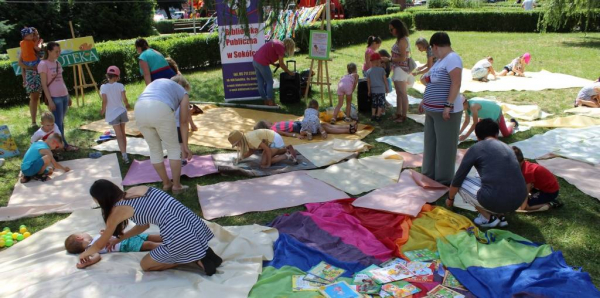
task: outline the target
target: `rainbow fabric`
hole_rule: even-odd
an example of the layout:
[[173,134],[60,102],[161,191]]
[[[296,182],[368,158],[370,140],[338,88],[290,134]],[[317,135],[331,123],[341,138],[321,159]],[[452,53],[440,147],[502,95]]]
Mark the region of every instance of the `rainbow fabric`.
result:
[[[440,251],[442,261],[461,283],[471,291],[463,293],[468,297],[512,297],[512,294],[523,293],[540,294],[542,290],[561,290],[571,293],[578,289],[589,297],[596,297],[598,292],[591,283],[589,275],[566,266],[560,252],[554,252],[546,245],[538,246],[523,238],[506,231],[494,230],[487,236],[493,235],[492,239],[485,238],[485,234],[478,231],[469,219],[440,207],[425,205],[417,218],[351,206],[354,199],[345,199],[331,202],[306,204],[307,211],[278,216],[270,225],[278,229],[280,235],[274,246],[274,259],[265,262],[262,274],[248,297],[322,297],[316,292],[292,292],[291,275],[302,275],[322,261],[346,270],[340,279],[352,283],[351,275],[373,264],[379,264],[392,257],[402,257],[403,251],[427,248]],[[434,282],[422,283],[412,283],[423,290],[412,297],[424,297],[428,291],[440,283],[443,273],[436,272]],[[484,238],[489,244],[481,243]]]

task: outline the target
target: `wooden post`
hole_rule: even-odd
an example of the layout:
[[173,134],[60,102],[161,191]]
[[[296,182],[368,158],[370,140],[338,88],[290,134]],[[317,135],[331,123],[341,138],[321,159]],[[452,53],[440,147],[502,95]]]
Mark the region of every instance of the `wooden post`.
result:
[[[306,102],[308,97],[308,93],[309,89],[312,84],[319,85],[321,96],[321,106],[323,103],[323,85],[327,85],[328,94],[329,94],[330,105],[332,105],[332,100],[329,76],[328,69],[328,61],[332,61],[331,59],[325,60],[320,60],[308,58],[311,59],[311,64],[309,72],[307,87],[304,94],[304,101]],[[316,74],[317,80],[314,84],[312,81],[313,76],[312,75],[315,60],[317,60],[317,72]],[[317,14],[320,14],[321,21],[321,25],[320,29],[323,30],[325,26],[323,15],[323,11],[328,11],[328,9],[323,9]],[[323,71],[323,66],[325,67],[325,71]],[[326,77],[324,80],[324,73]],[[330,30],[328,34],[331,34]]]
[[[96,81],[95,80],[89,67],[88,62],[83,64],[73,65],[72,67],[74,74],[74,86],[77,103],[77,106],[80,106],[79,98],[79,94],[81,94],[82,101],[81,105],[85,105],[85,88],[93,86],[101,99]],[[84,73],[82,65],[85,66],[92,83],[87,84]],[[76,38],[71,20],[69,24],[73,40],[75,38]]]

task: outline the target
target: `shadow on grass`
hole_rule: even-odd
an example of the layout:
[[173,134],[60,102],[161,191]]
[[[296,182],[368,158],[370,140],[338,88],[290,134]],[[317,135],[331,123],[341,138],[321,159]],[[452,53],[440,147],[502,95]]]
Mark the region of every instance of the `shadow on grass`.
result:
[[566,41],[562,42],[562,46],[563,45],[571,47],[584,47],[589,48],[596,49],[600,48],[600,37],[583,37],[582,40],[578,41]]

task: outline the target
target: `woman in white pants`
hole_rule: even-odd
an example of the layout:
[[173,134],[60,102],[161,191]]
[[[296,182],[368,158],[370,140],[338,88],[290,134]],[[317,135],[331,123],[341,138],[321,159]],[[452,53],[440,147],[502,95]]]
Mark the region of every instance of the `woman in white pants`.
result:
[[[155,169],[163,182],[163,190],[167,191],[172,189],[174,193],[180,193],[189,187],[180,183],[181,167],[181,157],[190,160],[192,155],[188,147],[188,129],[189,98],[187,93],[190,88],[189,83],[180,74],[170,79],[158,79],[149,84],[137,100],[134,111],[138,128],[143,135],[150,149],[150,159]],[[175,112],[181,106],[180,113],[180,131],[182,139],[182,146],[179,145],[175,116]],[[168,175],[163,160],[163,144],[167,152],[172,175],[172,182]]]

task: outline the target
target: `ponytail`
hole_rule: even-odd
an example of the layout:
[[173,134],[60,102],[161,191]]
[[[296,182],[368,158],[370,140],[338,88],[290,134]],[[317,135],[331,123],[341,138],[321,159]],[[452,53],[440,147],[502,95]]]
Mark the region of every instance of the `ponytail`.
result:
[[380,44],[382,42],[381,38],[380,38],[377,36],[369,36],[367,42],[367,46],[369,47],[374,43]]

